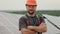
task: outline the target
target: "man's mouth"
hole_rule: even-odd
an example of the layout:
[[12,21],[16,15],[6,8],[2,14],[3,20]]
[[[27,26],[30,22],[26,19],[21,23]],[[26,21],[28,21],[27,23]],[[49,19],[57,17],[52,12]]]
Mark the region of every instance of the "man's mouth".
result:
[[33,11],[35,10],[31,10],[29,11]]

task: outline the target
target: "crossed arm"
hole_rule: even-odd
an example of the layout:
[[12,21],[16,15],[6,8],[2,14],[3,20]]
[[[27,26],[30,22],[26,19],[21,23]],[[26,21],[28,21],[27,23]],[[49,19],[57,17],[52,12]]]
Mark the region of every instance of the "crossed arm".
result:
[[36,34],[36,32],[29,29],[23,28],[21,30],[22,34]]
[[33,30],[39,32],[46,32],[47,31],[47,27],[45,23],[42,23],[38,26],[28,26],[28,29]]
[[36,34],[36,32],[46,32],[47,31],[47,27],[45,23],[42,23],[38,26],[27,26],[27,28],[21,28],[21,30],[22,34]]

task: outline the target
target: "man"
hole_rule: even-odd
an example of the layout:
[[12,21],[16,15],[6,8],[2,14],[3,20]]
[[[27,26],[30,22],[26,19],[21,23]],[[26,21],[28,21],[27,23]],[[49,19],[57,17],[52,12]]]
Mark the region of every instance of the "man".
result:
[[27,14],[26,15],[21,17],[19,20],[19,29],[22,33],[23,34],[37,34],[35,33],[39,34],[43,34],[42,33],[47,31],[47,27],[43,18],[44,17],[39,16],[38,17],[35,13],[37,5],[36,0],[27,0],[26,7],[27,10]]

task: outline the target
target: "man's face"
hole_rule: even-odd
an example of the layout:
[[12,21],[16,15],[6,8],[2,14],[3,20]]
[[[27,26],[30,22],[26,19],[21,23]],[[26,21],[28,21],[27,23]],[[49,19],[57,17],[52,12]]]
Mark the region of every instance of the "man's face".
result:
[[34,14],[35,10],[36,10],[36,6],[34,5],[27,5],[26,8],[28,13],[30,14]]

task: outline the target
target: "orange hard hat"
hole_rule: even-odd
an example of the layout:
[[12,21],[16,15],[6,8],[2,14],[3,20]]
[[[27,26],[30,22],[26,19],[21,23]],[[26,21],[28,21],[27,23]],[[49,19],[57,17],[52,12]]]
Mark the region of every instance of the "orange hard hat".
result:
[[26,5],[37,5],[36,0],[27,0]]

